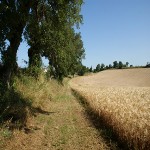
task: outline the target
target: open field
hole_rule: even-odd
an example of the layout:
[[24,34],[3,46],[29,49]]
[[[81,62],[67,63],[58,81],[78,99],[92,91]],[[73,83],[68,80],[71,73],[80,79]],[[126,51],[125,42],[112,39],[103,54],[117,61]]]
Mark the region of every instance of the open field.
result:
[[123,142],[126,142],[131,149],[150,149],[150,69],[127,69],[125,70],[113,70],[105,71],[98,73],[94,75],[83,77],[78,77],[74,79],[70,82],[72,89],[85,99],[94,112],[94,113],[98,114],[101,119],[106,125],[113,129],[114,133],[118,136],[119,140]]

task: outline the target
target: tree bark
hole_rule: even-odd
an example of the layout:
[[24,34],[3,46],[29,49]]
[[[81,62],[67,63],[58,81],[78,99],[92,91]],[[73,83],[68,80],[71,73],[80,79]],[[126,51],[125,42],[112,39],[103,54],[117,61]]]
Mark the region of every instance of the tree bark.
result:
[[3,75],[4,79],[3,77],[4,84],[8,89],[10,86],[11,78],[17,67],[17,61],[16,63],[17,58],[16,57],[18,48],[20,44],[22,34],[24,27],[22,24],[20,25],[18,25],[17,29],[17,33],[15,33],[9,41],[10,43],[9,48],[8,46],[7,51],[5,51],[3,56],[4,60],[4,71]]
[[[15,3],[14,5],[10,4],[10,7],[12,10],[11,14],[12,13],[14,18],[12,18],[16,20],[16,22],[13,22],[7,25],[10,31],[9,31],[7,39],[8,40],[10,44],[7,49],[7,50],[2,53],[3,64],[4,64],[3,68],[3,72],[2,77],[3,75],[3,82],[5,87],[6,85],[6,88],[9,88],[10,86],[12,76],[17,66],[16,57],[18,48],[20,44],[24,27],[25,27],[27,20],[29,16],[29,11],[31,7],[32,3],[28,0],[29,1],[22,2],[18,8],[17,10],[15,6],[14,8]],[[8,16],[3,16],[6,17]],[[10,19],[12,19],[11,17]]]

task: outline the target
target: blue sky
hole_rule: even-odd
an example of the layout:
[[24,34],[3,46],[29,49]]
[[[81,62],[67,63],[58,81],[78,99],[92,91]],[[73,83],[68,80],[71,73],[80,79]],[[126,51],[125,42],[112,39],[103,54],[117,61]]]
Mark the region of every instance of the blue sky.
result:
[[[80,26],[80,30],[82,37],[86,54],[86,58],[83,62],[83,64],[89,67],[91,66],[95,67],[98,63],[111,64],[115,60],[124,62],[128,62],[133,65],[144,65],[148,62],[150,62],[150,0],[85,0],[85,4],[82,7],[83,23],[84,24]],[[22,61],[22,59],[28,60],[27,53],[27,47],[26,43],[21,43],[18,53],[18,62],[21,67],[25,64]]]
[[145,65],[147,61],[150,61],[150,0],[85,0],[85,3],[82,8],[82,12],[84,19],[84,23],[81,27],[80,32],[81,30],[82,37],[86,51],[86,59],[82,62],[87,66],[91,66],[91,65],[95,67],[98,63],[102,63],[107,64],[111,63],[115,60],[120,60],[124,62],[128,61],[130,64],[137,65]]

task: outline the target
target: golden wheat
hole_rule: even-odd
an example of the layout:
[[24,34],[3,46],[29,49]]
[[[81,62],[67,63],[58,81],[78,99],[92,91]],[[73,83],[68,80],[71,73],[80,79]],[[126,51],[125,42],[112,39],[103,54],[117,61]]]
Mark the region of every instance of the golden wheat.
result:
[[[103,118],[106,124],[112,127],[115,133],[117,134],[121,141],[126,141],[131,148],[138,149],[148,149],[150,145],[150,88],[145,84],[148,87],[143,87],[143,83],[142,87],[138,87],[130,83],[134,83],[127,76],[130,81],[128,84],[128,80],[120,79],[124,76],[118,76],[119,80],[119,86],[115,85],[116,86],[108,86],[108,80],[107,82],[107,86],[104,86],[105,85],[103,81],[98,81],[96,82],[95,78],[98,80],[106,80],[104,76],[100,74],[97,74],[96,77],[94,76],[85,77],[81,78],[77,78],[71,81],[71,87],[79,94],[84,97],[90,106],[99,116]],[[124,72],[135,76],[134,71],[125,70]],[[147,82],[150,77],[146,73],[147,78]],[[116,71],[112,71],[111,74],[116,73]],[[123,86],[120,86],[122,82],[124,82]],[[103,87],[102,84],[96,84],[102,82],[103,82]],[[107,71],[106,71],[102,74],[107,74]],[[150,75],[150,69],[148,69],[149,73]],[[150,84],[150,79],[149,81],[147,84]],[[141,73],[143,71],[140,69]],[[140,78],[141,82],[142,84],[142,80]],[[118,81],[116,80],[115,84]],[[145,78],[144,76],[144,80],[146,80]],[[98,78],[99,75],[99,79]]]

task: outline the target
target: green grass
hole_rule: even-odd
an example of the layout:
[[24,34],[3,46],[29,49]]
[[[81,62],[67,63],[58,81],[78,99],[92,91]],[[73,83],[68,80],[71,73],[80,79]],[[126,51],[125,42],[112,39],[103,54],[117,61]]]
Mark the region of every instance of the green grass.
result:
[[12,136],[12,131],[10,131],[10,130],[6,128],[0,131],[0,136],[4,137],[5,138],[11,138]]

